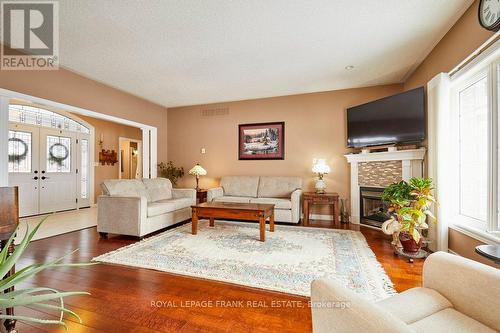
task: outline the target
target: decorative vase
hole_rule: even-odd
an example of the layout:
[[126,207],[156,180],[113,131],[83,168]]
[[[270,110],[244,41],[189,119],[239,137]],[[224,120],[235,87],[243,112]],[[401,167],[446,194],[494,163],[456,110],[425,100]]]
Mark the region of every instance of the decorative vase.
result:
[[420,238],[418,244],[414,239],[409,233],[405,231],[406,232],[401,232],[399,235],[399,239],[401,244],[403,248],[403,251],[409,253],[417,253],[420,249],[422,245],[422,237]]

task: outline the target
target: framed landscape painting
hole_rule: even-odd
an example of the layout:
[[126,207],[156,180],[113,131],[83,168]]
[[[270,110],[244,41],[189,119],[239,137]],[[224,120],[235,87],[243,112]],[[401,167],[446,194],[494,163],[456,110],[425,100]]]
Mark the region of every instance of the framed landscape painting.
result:
[[272,123],[244,124],[239,125],[239,160],[269,160],[284,159],[284,122],[274,122]]

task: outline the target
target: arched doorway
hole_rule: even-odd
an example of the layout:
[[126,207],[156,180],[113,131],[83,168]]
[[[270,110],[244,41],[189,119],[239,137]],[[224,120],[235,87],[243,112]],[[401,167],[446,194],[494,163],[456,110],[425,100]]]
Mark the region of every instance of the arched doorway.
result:
[[91,155],[90,138],[94,128],[82,120],[68,113],[49,110],[39,106],[10,103],[9,108],[9,134],[8,149],[9,159],[8,164],[9,186],[19,186],[19,206],[21,216],[27,216],[86,207],[90,206],[90,201],[93,185],[90,169],[93,158]]

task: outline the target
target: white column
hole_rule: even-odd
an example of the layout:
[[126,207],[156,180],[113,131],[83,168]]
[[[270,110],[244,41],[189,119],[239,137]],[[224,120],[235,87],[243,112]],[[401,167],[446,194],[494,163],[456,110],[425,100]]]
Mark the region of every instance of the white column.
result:
[[0,186],[8,186],[8,137],[9,123],[8,119],[9,113],[9,98],[4,96],[0,96]]
[[360,224],[360,193],[358,181],[358,162],[353,161],[351,164],[351,222],[355,224]]
[[143,178],[151,178],[150,173],[150,130],[146,128],[142,128],[142,132],[143,140],[142,138],[143,148]]
[[[452,191],[453,185],[449,183],[457,180],[450,180],[450,170],[446,170],[446,161],[450,160],[449,153],[452,149],[453,145],[450,144],[449,119],[450,110],[449,75],[445,73],[440,73],[427,83],[427,89],[428,145],[428,176],[433,179],[435,187],[434,193],[439,204],[439,208],[434,206],[434,213],[438,220],[438,224],[430,223],[429,236],[431,242],[429,246],[431,250],[448,251],[448,226],[451,213],[451,209],[448,201],[454,196],[448,191]],[[438,164],[438,154],[440,159],[443,163]]]
[[412,168],[411,161],[409,160],[402,160],[402,180],[407,181],[409,181],[412,176]]
[[153,127],[150,131],[150,172],[151,178],[156,178],[157,176],[157,151],[158,153],[157,144],[157,129]]

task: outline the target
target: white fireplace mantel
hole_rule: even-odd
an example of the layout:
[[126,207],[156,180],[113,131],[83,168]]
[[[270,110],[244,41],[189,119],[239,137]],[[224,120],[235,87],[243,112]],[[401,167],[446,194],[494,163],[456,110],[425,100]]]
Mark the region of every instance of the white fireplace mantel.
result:
[[406,150],[368,153],[350,154],[344,155],[351,167],[351,222],[356,224],[360,223],[360,191],[358,163],[363,162],[399,161],[402,161],[402,172],[401,179],[407,181],[413,177],[421,177],[423,174],[423,169],[422,162],[426,152],[426,148],[424,148]]

